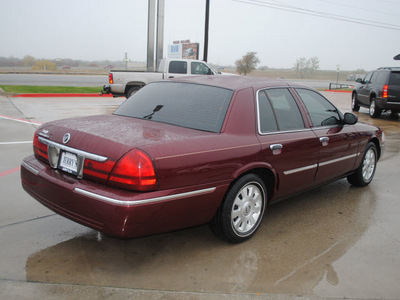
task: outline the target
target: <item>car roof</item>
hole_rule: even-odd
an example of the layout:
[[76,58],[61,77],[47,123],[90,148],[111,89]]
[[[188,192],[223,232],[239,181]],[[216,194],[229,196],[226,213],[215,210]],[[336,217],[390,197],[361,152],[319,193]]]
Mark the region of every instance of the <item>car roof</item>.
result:
[[378,70],[385,70],[396,71],[400,71],[400,67],[382,67],[377,69]]
[[257,90],[262,88],[275,87],[303,87],[308,88],[308,87],[300,85],[293,83],[289,83],[283,80],[279,80],[267,78],[260,78],[244,76],[230,75],[217,75],[207,76],[201,75],[203,76],[192,76],[176,78],[169,80],[175,82],[182,82],[191,83],[214,86],[219,87],[225,88],[233,90],[238,90],[246,88],[251,87]]

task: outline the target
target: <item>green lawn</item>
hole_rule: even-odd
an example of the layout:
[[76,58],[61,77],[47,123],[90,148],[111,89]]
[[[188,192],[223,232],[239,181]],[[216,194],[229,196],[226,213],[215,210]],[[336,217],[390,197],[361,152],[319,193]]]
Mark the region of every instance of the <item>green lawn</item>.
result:
[[33,93],[99,93],[102,89],[102,87],[74,87],[52,86],[35,86],[15,85],[0,85],[4,92],[20,94]]

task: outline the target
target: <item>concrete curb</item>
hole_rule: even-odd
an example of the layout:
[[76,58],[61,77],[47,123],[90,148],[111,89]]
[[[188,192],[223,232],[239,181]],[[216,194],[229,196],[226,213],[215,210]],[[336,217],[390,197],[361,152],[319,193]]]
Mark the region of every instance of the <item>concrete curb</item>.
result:
[[328,92],[332,92],[345,93],[352,93],[352,91],[337,90],[328,90],[330,89],[324,91]]

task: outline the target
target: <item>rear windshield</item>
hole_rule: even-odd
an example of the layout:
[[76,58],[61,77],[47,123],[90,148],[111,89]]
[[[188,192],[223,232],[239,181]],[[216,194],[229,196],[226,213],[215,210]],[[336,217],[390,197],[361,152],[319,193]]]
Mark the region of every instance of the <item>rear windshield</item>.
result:
[[232,90],[217,87],[187,83],[169,82],[157,82],[148,85],[141,89],[121,105],[113,114],[171,124],[183,127],[212,132],[220,132],[231,99],[233,94]]
[[392,72],[389,79],[389,83],[387,84],[392,85],[400,85],[400,72]]

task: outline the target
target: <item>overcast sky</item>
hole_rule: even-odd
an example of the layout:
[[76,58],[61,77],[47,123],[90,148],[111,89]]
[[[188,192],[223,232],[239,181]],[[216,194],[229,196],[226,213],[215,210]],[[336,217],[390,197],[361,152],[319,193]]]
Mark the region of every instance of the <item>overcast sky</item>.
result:
[[[370,70],[383,66],[400,66],[400,61],[394,61],[393,56],[400,53],[400,0],[394,0],[233,0],[210,0],[209,62],[222,65],[231,65],[249,51],[256,51],[262,65],[274,68],[291,68],[298,58],[318,56],[320,63],[320,69],[336,69],[339,64],[341,70],[350,70],[361,69]],[[132,61],[146,61],[148,0],[0,0],[0,56],[23,58],[26,54],[38,58],[67,58],[87,60],[122,60],[126,52]],[[167,46],[175,40],[189,40],[200,43],[200,57],[203,58],[204,36],[205,0],[165,0],[164,55],[167,56]]]

